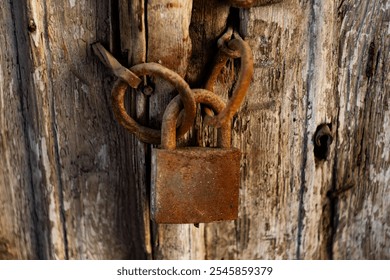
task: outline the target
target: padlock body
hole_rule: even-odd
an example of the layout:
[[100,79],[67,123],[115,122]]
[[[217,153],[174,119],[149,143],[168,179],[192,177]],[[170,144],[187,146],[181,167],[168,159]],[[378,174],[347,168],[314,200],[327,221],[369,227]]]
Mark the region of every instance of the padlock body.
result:
[[237,218],[238,214],[238,202],[240,179],[240,151],[236,149],[204,148],[189,147],[174,150],[154,149],[152,152],[152,178],[151,201],[151,211],[152,219],[158,223],[204,223],[216,221],[233,220]]

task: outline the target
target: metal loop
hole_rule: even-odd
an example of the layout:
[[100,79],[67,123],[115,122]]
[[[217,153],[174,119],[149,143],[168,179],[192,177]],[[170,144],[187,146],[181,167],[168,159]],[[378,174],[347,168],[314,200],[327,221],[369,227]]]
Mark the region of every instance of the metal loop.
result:
[[[164,112],[161,132],[162,136],[161,145],[163,149],[174,150],[176,147],[176,124],[182,108],[183,107],[180,96],[176,96],[169,104]],[[196,103],[200,103],[208,106],[218,113],[222,111],[225,107],[225,103],[220,97],[209,91],[204,89],[192,89],[195,96]],[[222,148],[231,148],[231,122],[227,122],[222,125],[220,130],[220,134],[218,140],[218,146]]]
[[231,58],[239,58],[241,55],[239,51],[234,49],[231,49],[228,45],[228,44],[232,39],[233,33],[235,37],[236,36],[239,36],[238,33],[234,32],[232,27],[230,26],[229,26],[224,34],[218,39],[217,44],[218,48],[220,49],[220,53],[222,53],[226,56],[230,57]]
[[[196,110],[196,105],[194,96],[189,86],[180,75],[169,69],[157,63],[144,63],[133,66],[129,70],[138,76],[151,75],[157,76],[166,80],[172,84],[178,91],[181,99],[184,105],[184,114],[182,123],[177,132],[179,136],[184,135],[192,126],[195,118]],[[124,104],[124,98],[128,85],[124,80],[119,79],[115,84],[112,90],[112,105],[115,116],[119,123],[143,142],[154,144],[159,144],[161,141],[161,131],[143,126],[139,124],[127,114]]]
[[[238,34],[234,34],[236,38],[231,40],[228,44],[229,49],[236,50],[241,54],[241,67],[237,83],[236,83],[232,96],[228,102],[227,105],[218,115],[213,117],[209,115],[205,117],[205,123],[217,127],[221,127],[225,123],[231,120],[233,116],[237,111],[243,101],[249,87],[253,74],[253,59],[250,47]],[[209,80],[206,84],[206,89],[213,91],[214,84],[219,73],[223,67],[222,63],[226,63],[226,61],[221,60],[216,66]]]

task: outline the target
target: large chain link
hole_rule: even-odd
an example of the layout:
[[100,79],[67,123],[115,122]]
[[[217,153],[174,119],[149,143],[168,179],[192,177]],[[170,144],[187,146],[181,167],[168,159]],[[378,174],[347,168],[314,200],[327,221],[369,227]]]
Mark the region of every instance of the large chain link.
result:
[[190,130],[193,125],[196,113],[196,104],[194,95],[186,81],[177,73],[157,63],[142,63],[134,66],[128,69],[121,65],[100,43],[93,44],[93,50],[106,66],[110,68],[119,79],[115,83],[112,90],[112,103],[114,114],[118,122],[126,129],[133,134],[140,140],[146,143],[157,144],[161,143],[161,131],[143,126],[138,123],[127,114],[125,107],[125,95],[129,85],[134,88],[137,88],[141,81],[140,77],[147,75],[151,75],[159,77],[167,81],[177,89],[184,105],[184,113],[177,133],[179,137],[183,135]]
[[[171,83],[179,91],[179,96],[170,101],[176,105],[168,105],[168,108],[179,108],[178,102],[180,101],[184,108],[182,113],[179,118],[177,132],[177,137],[182,136],[190,130],[194,123],[196,112],[196,103],[211,104],[219,103],[218,108],[212,108],[216,111],[217,115],[213,116],[210,110],[206,111],[207,115],[205,119],[205,123],[216,127],[230,127],[232,118],[239,108],[248,90],[253,73],[253,60],[251,51],[249,45],[237,33],[233,32],[232,28],[228,28],[227,32],[218,40],[219,53],[215,65],[211,74],[205,85],[205,89],[197,89],[191,90],[189,85],[180,75],[169,69],[157,63],[144,63],[136,65],[128,69],[120,64],[99,42],[92,46],[95,53],[106,66],[112,70],[115,75],[119,78],[115,83],[112,90],[112,103],[114,114],[119,123],[126,129],[133,134],[140,140],[146,143],[157,144],[161,143],[161,131],[143,126],[139,124],[127,114],[124,103],[124,98],[129,85],[133,88],[138,88],[142,76],[149,75],[157,76]],[[240,57],[241,61],[239,75],[231,97],[226,106],[221,105],[220,98],[213,92],[214,86],[218,76],[228,60]],[[230,135],[227,135],[221,139],[228,139],[226,143],[222,143],[221,147],[228,147],[230,144]],[[214,102],[207,102],[207,99],[218,100]],[[223,131],[231,131],[228,129],[223,129]]]

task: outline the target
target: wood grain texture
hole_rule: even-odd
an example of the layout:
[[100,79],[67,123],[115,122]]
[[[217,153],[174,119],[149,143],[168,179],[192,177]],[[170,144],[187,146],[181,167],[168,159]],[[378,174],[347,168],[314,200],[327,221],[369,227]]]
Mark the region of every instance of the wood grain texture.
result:
[[[284,1],[283,3],[241,11],[241,29],[252,49],[255,62],[255,70],[252,85],[242,109],[233,122],[234,132],[233,143],[242,150],[241,199],[240,218],[232,225],[230,230],[219,230],[217,225],[210,227],[209,258],[267,259],[326,258],[327,224],[323,217],[327,202],[326,192],[331,187],[331,167],[329,162],[316,167],[313,151],[312,137],[317,125],[323,122],[332,122],[332,116],[327,113],[334,107],[334,103],[325,101],[331,93],[331,80],[333,76],[332,51],[331,42],[327,42],[324,34],[328,31],[322,15],[332,17],[332,7],[318,7],[326,11],[313,11],[311,5],[294,1]],[[314,71],[319,67],[323,71]],[[223,235],[218,232],[229,233]],[[327,48],[321,48],[327,44]]]
[[[134,212],[130,213],[138,218],[134,228],[138,233],[138,244],[143,247],[138,254],[145,254],[142,258],[151,259],[153,251],[152,248],[152,233],[149,209],[149,195],[150,177],[149,173],[150,167],[150,146],[141,142],[132,135],[128,135],[130,140],[126,145],[130,148],[126,159],[131,163],[132,171],[129,175],[131,179],[130,186],[132,190],[132,194],[136,196],[136,209],[127,209]],[[147,29],[145,0],[134,1],[122,0],[119,3],[120,27],[120,40],[122,53],[127,53],[127,62],[129,66],[146,62],[147,52]],[[149,126],[149,97],[143,94],[141,90],[130,89],[131,95],[128,96],[128,111],[135,119],[143,125]]]
[[337,130],[336,147],[338,152],[335,158],[335,190],[334,208],[335,214],[334,229],[333,257],[339,259],[390,259],[390,253],[390,154],[390,111],[389,107],[390,93],[389,57],[390,51],[390,40],[389,25],[390,13],[388,1],[343,1],[338,8],[340,23],[337,96],[339,109],[337,119]]
[[[21,193],[20,200],[31,187],[35,199],[26,198],[22,206],[27,209],[10,216],[17,221],[15,228],[23,220],[18,216],[29,218],[28,203],[33,203],[35,219],[26,224],[27,228],[32,221],[36,228],[36,242],[28,242],[28,236],[24,237],[26,249],[14,254],[14,258],[71,259],[103,259],[144,258],[141,230],[132,224],[138,224],[135,197],[131,195],[131,175],[134,169],[129,164],[129,138],[114,121],[110,106],[110,87],[113,81],[110,75],[93,55],[89,46],[98,39],[114,50],[118,41],[113,36],[115,25],[114,18],[118,18],[118,3],[110,2],[68,1],[64,2],[48,1],[41,3],[26,0],[15,3],[12,7],[17,37],[15,58],[22,62],[20,66],[20,84],[23,106],[22,111],[25,119],[26,143],[21,139],[22,148],[14,155],[15,159],[23,155],[30,164],[26,174],[28,182]],[[13,172],[5,168],[0,170],[8,173],[11,180],[27,167],[22,166]],[[28,30],[29,23],[34,23],[35,29]],[[31,252],[30,244],[37,247],[35,252]],[[8,182],[3,182],[1,188],[8,187]],[[27,155],[21,153],[28,148]],[[13,89],[8,84],[6,89]]]
[[[370,1],[283,0],[270,5],[243,9],[231,8],[226,1],[157,0],[63,1],[8,0],[0,8],[0,219],[0,259],[329,259],[390,259],[389,172],[390,165],[389,110],[389,6],[386,0]],[[252,48],[255,64],[253,81],[243,106],[233,120],[233,145],[242,151],[239,219],[235,221],[195,225],[157,225],[149,220],[151,146],[137,140],[115,122],[110,104],[110,91],[115,79],[92,53],[90,45],[98,40],[124,64],[129,66],[147,61],[160,63],[178,72],[194,87],[203,87],[217,51],[216,41],[229,24],[238,30]],[[139,90],[129,91],[127,106],[129,113],[142,124],[158,128],[166,105],[176,93],[171,85],[161,79],[147,77],[144,81],[156,90],[148,97]],[[214,91],[226,100],[231,92],[240,66],[238,60],[226,64]],[[323,123],[329,126],[333,139],[326,161],[314,156],[314,133]],[[215,131],[198,124],[179,144],[215,145]]]
[[[113,80],[93,54],[89,45],[98,40],[110,47],[112,51],[117,51],[119,41],[113,33],[117,31],[118,1],[93,2],[85,1],[69,1],[62,5],[54,2],[46,3],[46,14],[42,17],[51,19],[47,36],[50,49],[48,53],[52,68],[47,70],[51,76],[51,85],[53,120],[55,124],[56,156],[59,180],[58,184],[64,201],[61,206],[63,230],[65,237],[66,259],[117,259],[138,257],[137,252],[143,256],[142,250],[143,246],[138,241],[140,235],[133,223],[138,223],[136,212],[136,199],[131,194],[131,181],[132,167],[128,163],[129,156],[128,137],[114,121],[110,104],[110,90]],[[89,14],[86,18],[78,16],[82,14]],[[64,23],[67,28],[63,28]]]
[[203,87],[211,70],[217,50],[216,46],[217,40],[223,33],[226,29],[229,12],[230,7],[221,1],[216,1],[198,0],[193,2],[193,6],[189,31],[190,39],[192,43],[192,51],[189,58],[188,67],[185,78],[188,83],[193,87]]
[[21,89],[17,42],[15,34],[13,7],[11,1],[7,1],[1,5],[0,12],[0,123],[0,239],[0,259],[34,259],[38,257],[35,222],[34,203],[34,197],[32,190],[31,174],[25,124],[26,120],[23,111],[23,93]]

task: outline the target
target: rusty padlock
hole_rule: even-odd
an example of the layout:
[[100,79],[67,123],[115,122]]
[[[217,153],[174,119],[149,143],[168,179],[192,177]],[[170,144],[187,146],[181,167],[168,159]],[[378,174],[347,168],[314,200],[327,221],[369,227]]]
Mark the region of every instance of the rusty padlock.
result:
[[[162,128],[162,149],[152,149],[152,179],[151,202],[151,215],[153,220],[158,223],[178,224],[183,223],[203,223],[226,220],[235,220],[238,215],[238,201],[240,178],[240,158],[241,154],[239,150],[231,147],[231,139],[230,122],[219,129],[218,148],[185,147],[176,149],[176,123],[182,106],[179,96],[170,103],[164,114]],[[217,96],[210,91],[198,89],[194,90],[196,102],[205,104],[218,113],[225,107],[224,102]]]

